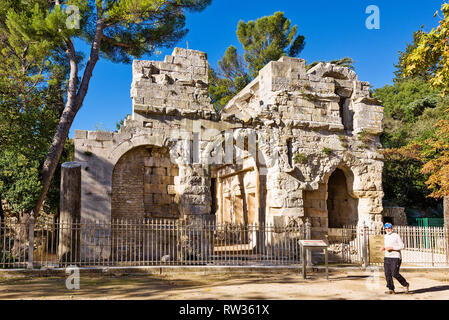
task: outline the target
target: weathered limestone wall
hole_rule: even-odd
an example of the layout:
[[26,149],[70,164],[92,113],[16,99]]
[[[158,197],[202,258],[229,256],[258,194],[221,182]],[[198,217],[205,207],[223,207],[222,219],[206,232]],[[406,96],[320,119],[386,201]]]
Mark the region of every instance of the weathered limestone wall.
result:
[[285,224],[294,217],[304,220],[304,216],[310,217],[315,232],[327,230],[329,224],[327,202],[327,181],[336,168],[340,168],[345,172],[350,196],[355,199],[357,215],[355,221],[360,224],[374,225],[376,220],[382,213],[381,200],[383,196],[381,181],[382,167],[382,157],[377,150],[381,147],[378,136],[382,131],[383,109],[379,102],[371,97],[369,91],[369,83],[360,81],[351,69],[321,63],[306,72],[304,60],[295,58],[283,57],[279,61],[271,62],[260,71],[258,77],[229,102],[222,113],[222,119],[236,119],[258,128],[260,135],[269,130],[269,134],[275,141],[268,144],[279,152],[279,156],[274,162],[267,175],[267,221],[284,217]]
[[[133,102],[133,113],[118,132],[91,132],[76,130],[75,135],[76,160],[82,164],[82,217],[106,221],[114,217],[157,217],[176,218],[192,221],[201,217],[210,217],[224,222],[302,224],[308,216],[316,234],[325,234],[329,226],[328,181],[337,168],[343,171],[346,180],[347,194],[354,200],[350,215],[345,221],[373,224],[382,216],[382,157],[377,150],[381,147],[378,136],[382,131],[382,106],[370,96],[368,83],[360,81],[351,69],[321,63],[307,71],[303,59],[283,57],[278,61],[271,62],[259,72],[259,76],[229,102],[220,115],[216,114],[208,96],[207,58],[205,53],[177,48],[163,61],[134,61],[131,94]],[[147,155],[149,150],[159,150],[156,156]]]
[[408,225],[407,218],[405,212],[405,208],[403,207],[384,207],[383,217],[387,217],[392,218],[392,221],[393,225],[403,226],[407,226]]
[[214,108],[210,105],[210,100],[208,94],[208,70],[207,55],[203,52],[179,48],[175,48],[171,56],[166,56],[164,62],[156,61],[144,61],[134,60],[132,69],[133,71],[133,80],[131,92],[131,97],[133,100],[133,119],[138,120],[145,121],[148,114],[165,114],[175,116],[177,115],[210,119],[215,116]]

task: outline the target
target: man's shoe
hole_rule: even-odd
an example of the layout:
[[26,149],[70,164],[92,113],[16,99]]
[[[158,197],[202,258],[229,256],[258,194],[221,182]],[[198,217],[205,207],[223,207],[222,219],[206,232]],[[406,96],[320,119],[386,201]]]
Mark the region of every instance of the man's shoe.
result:
[[406,286],[403,286],[404,290],[404,291],[407,295],[409,292],[409,283],[407,283]]
[[393,290],[389,290],[384,293],[388,294],[395,294],[395,291]]

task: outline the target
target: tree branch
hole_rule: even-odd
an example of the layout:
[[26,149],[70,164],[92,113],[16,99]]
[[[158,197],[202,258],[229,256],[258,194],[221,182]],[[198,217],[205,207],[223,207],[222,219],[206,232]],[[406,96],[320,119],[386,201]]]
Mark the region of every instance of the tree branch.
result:
[[104,35],[103,34],[103,38],[106,40],[113,42],[114,45],[126,48],[132,48],[133,46],[134,45],[127,44],[116,40],[112,38],[108,37]]

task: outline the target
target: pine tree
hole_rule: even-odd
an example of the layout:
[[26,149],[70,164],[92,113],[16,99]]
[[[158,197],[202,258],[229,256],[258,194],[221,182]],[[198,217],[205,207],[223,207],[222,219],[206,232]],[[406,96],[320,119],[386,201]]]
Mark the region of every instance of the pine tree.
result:
[[282,56],[287,55],[293,57],[298,56],[305,46],[305,37],[297,34],[298,29],[297,25],[291,26],[291,21],[285,17],[283,12],[276,12],[271,16],[262,17],[254,21],[250,21],[246,23],[243,21],[239,21],[237,29],[237,36],[245,51],[244,58],[248,65],[250,75],[254,78],[258,75],[258,71],[271,61],[276,61]]
[[[29,50],[38,44],[37,50],[44,58],[52,52],[64,53],[70,69],[65,98],[65,107],[58,124],[56,132],[42,168],[42,191],[34,207],[34,213],[38,213],[47,194],[53,176],[62,153],[70,128],[77,113],[83,104],[96,63],[102,57],[115,62],[130,62],[131,58],[153,53],[159,48],[172,46],[186,34],[185,21],[185,11],[202,11],[212,0],[121,0],[117,1],[99,0],[28,0],[16,5],[17,1],[7,0],[1,9],[5,16],[5,23],[1,25],[2,31],[9,34],[10,41],[24,43],[23,51]],[[80,74],[81,63],[75,49],[74,38],[81,38],[92,46],[82,74]]]
[[244,54],[243,59],[234,46],[229,46],[221,60],[218,63],[218,67],[217,72],[210,67],[209,74],[209,93],[212,101],[217,111],[220,112],[227,102],[255,78],[258,74],[259,70],[271,61],[276,61],[281,57],[285,55],[296,57],[303,49],[305,45],[304,36],[297,34],[297,25],[291,27],[291,21],[286,18],[282,12],[277,12],[272,15],[260,18],[255,21],[244,22],[240,21],[237,27],[237,36],[244,49]]
[[233,46],[229,46],[224,55],[220,61],[218,61],[218,73],[210,67],[209,72],[209,94],[217,112],[220,112],[222,107],[227,104],[227,102],[241,90],[252,80],[246,69],[246,65],[242,57],[238,54],[237,49]]

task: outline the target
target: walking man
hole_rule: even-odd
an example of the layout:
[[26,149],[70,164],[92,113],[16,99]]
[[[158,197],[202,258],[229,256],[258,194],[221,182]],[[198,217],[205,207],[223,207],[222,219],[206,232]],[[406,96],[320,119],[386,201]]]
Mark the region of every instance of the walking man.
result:
[[384,261],[384,268],[388,291],[384,293],[391,294],[395,294],[393,278],[398,280],[407,294],[409,289],[409,284],[402,275],[400,275],[399,271],[401,263],[401,250],[405,248],[402,239],[398,234],[393,232],[393,225],[387,222],[384,226],[386,233],[384,239],[384,246],[380,249],[385,252]]

